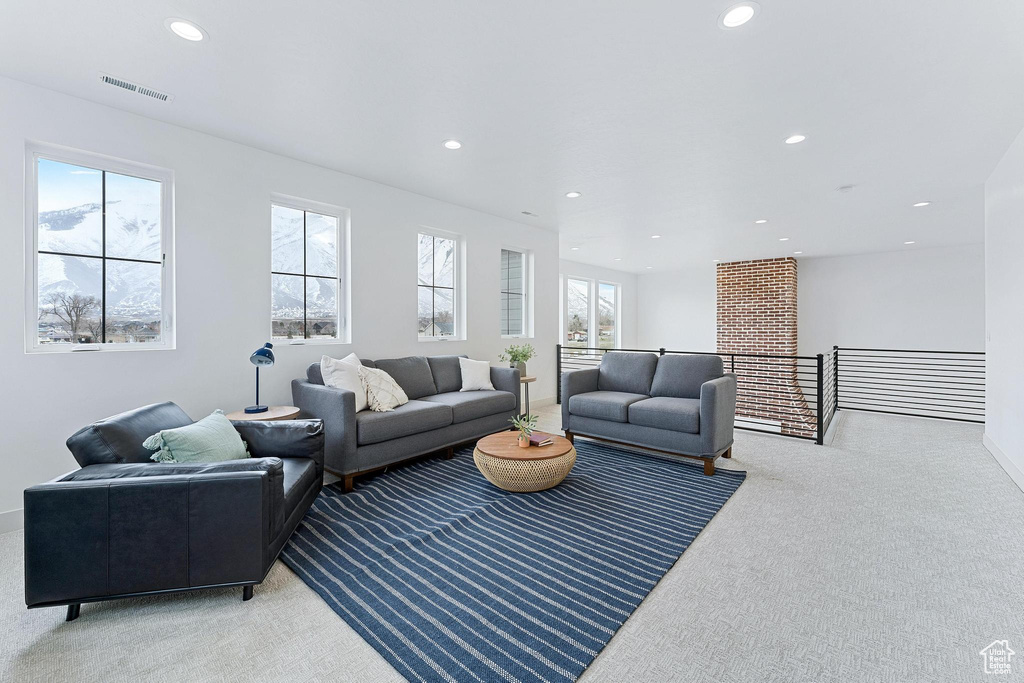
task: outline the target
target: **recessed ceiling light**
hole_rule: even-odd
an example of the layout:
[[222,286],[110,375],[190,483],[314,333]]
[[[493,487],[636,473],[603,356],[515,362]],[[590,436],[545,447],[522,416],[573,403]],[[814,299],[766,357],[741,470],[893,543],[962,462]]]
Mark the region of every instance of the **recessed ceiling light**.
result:
[[765,224],[769,221],[766,219],[760,219],[755,221],[755,224]]
[[920,207],[924,207],[929,205],[932,203],[929,201],[922,201],[924,202],[920,202],[913,204],[913,207],[919,208]]
[[165,26],[174,34],[186,40],[194,42],[202,41],[207,35],[205,31],[197,25],[184,19],[174,18],[170,18],[165,21]]
[[651,235],[651,239],[660,239],[662,235],[656,234],[655,235]]
[[716,263],[720,263],[720,259],[714,259],[713,262]]
[[443,146],[447,149],[452,150],[456,150],[462,148],[462,143],[457,140],[452,139],[448,139],[443,142]]
[[739,27],[745,24],[755,17],[759,11],[760,7],[756,2],[742,2],[731,7],[721,14],[719,18],[719,25],[721,28],[730,29]]
[[573,246],[575,247],[571,247],[570,250],[574,251],[578,251],[580,248],[577,246]]
[[646,266],[646,269],[653,269],[653,266]]
[[804,253],[801,251],[794,251],[793,253],[796,255],[800,255]]
[[789,137],[785,140],[785,143],[791,145],[800,143],[806,140],[806,136],[801,134],[796,134]]
[[621,257],[617,257],[612,260],[616,261],[622,261],[622,259]]
[[779,238],[779,241],[789,241],[790,238],[786,237],[782,237],[784,238]]
[[577,191],[571,191],[564,194],[568,198],[578,198],[582,196],[582,193]]
[[905,240],[904,245],[912,245],[916,243],[915,241],[906,241]]

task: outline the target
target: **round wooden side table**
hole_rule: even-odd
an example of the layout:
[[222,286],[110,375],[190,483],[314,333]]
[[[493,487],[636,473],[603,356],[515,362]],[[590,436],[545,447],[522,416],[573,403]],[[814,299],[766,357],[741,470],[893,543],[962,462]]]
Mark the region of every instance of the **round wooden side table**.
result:
[[229,413],[225,416],[232,421],[271,421],[295,419],[300,414],[300,408],[293,406],[269,406],[267,411],[259,413],[245,413],[243,409]]
[[478,441],[473,455],[475,464],[486,479],[503,490],[513,492],[533,492],[548,489],[562,482],[575,464],[577,454],[572,444],[563,437],[551,435],[552,444],[546,446],[522,448],[518,446],[518,431],[508,431],[490,435]]

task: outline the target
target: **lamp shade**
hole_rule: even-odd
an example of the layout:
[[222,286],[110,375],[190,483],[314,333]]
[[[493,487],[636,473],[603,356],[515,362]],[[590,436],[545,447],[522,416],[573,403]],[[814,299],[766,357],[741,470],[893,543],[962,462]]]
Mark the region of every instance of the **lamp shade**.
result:
[[272,350],[273,346],[270,342],[266,343],[251,354],[250,358],[250,362],[258,366],[272,366],[276,359]]

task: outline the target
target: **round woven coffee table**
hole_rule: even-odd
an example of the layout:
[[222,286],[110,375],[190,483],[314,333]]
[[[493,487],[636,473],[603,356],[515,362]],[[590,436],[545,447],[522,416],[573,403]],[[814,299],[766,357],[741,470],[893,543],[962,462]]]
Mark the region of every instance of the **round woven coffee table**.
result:
[[553,435],[549,437],[553,443],[547,446],[522,448],[518,446],[518,432],[502,432],[485,437],[478,442],[474,451],[474,460],[479,470],[487,480],[501,489],[512,492],[533,492],[548,489],[562,482],[575,464],[576,452],[572,444],[565,438]]

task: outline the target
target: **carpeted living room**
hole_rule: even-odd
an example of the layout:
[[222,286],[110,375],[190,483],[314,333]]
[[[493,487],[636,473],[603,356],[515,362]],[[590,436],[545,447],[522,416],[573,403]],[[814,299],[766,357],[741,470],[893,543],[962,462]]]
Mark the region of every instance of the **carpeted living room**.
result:
[[1019,305],[1024,197],[1024,5],[739,0],[621,3],[222,3],[41,0],[0,6],[0,163],[0,216],[9,248],[0,252],[5,476],[0,489],[0,681],[956,681],[1015,674],[1024,635],[1024,402]]

